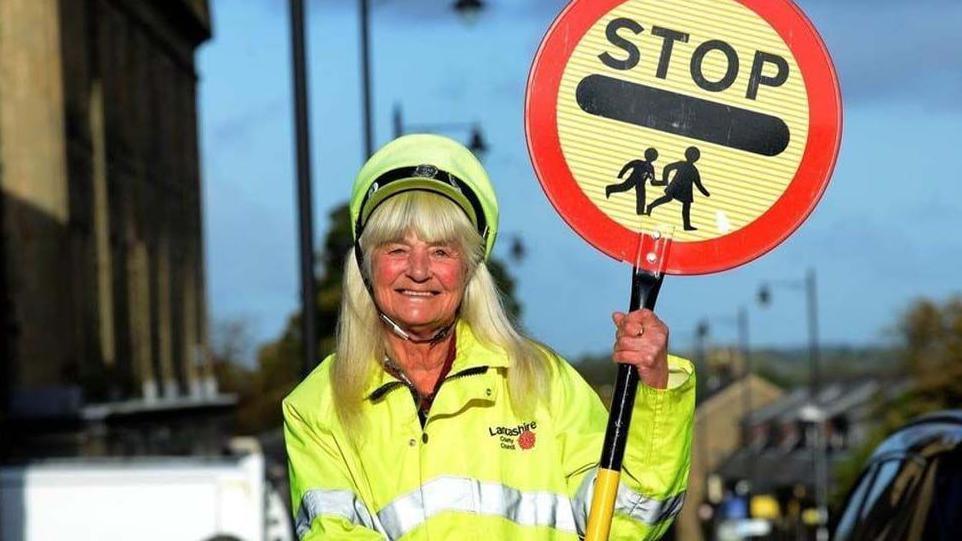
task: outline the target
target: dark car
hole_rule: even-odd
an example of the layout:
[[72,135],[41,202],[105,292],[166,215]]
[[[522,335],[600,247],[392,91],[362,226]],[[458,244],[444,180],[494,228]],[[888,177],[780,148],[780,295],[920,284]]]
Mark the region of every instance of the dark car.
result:
[[833,537],[836,541],[947,540],[962,540],[962,410],[951,410],[922,416],[893,433],[874,451],[857,483],[849,494]]

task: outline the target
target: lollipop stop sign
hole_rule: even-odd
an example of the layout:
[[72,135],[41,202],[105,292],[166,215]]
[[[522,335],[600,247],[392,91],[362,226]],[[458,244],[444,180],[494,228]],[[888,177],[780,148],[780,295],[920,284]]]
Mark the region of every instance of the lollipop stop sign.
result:
[[[549,200],[570,227],[590,244],[613,258],[634,264],[630,309],[653,308],[664,274],[693,275],[720,272],[757,259],[790,236],[812,212],[831,178],[841,138],[841,98],[832,61],[815,28],[791,0],[573,0],[558,16],[543,38],[529,76],[525,107],[526,138],[534,169]],[[614,496],[620,464],[637,381],[635,371],[620,367],[587,533],[588,539],[606,539]]]
[[[619,261],[636,262],[639,235],[659,231],[672,234],[666,261],[655,263],[668,274],[703,274],[726,270],[761,256],[788,237],[812,211],[828,183],[838,151],[841,131],[841,104],[836,75],[821,39],[799,9],[788,0],[576,0],[566,7],[546,34],[533,64],[527,89],[525,119],[529,153],[545,193],[566,222],[589,243]],[[658,270],[642,258],[645,268]]]

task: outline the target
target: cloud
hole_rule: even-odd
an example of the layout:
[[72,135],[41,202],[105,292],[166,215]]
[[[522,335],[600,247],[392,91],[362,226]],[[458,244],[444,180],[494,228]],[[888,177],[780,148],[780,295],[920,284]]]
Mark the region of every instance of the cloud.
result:
[[[819,30],[834,59],[845,99],[850,105],[883,100],[910,100],[938,108],[957,107],[962,101],[962,45],[958,29],[962,27],[962,2],[955,0],[799,0],[799,5]],[[567,3],[562,0],[486,0],[486,7],[469,26],[452,10],[453,0],[370,0],[372,40],[386,32],[417,32],[429,27],[471,32],[489,25],[501,27],[506,23],[530,24],[532,44],[540,42],[541,34]],[[308,14],[313,19],[334,16],[356,18],[359,0],[308,0]],[[287,0],[258,0],[259,5],[280,16],[287,16]],[[459,96],[462,89],[450,87],[444,93],[453,97]]]
[[962,92],[962,42],[959,38],[959,29],[962,25],[962,3],[956,1],[932,0],[918,2],[853,0],[846,2],[830,2],[826,0],[808,0],[801,4],[823,37],[833,57],[839,76],[844,99],[850,104],[887,100],[911,101],[937,107],[958,106]]
[[240,143],[245,143],[251,133],[259,129],[269,121],[279,116],[286,118],[291,115],[290,99],[285,96],[278,96],[263,102],[252,104],[248,108],[218,122],[211,127],[209,141],[212,144],[228,147]]
[[[912,101],[936,108],[958,107],[962,100],[962,40],[958,32],[962,25],[962,2],[955,0],[801,0],[800,5],[822,35],[834,59],[844,97],[848,105],[884,100]],[[530,37],[533,44],[541,41],[542,33],[567,2],[559,0],[487,0],[487,6],[474,24],[478,29],[486,25],[527,24],[534,30]],[[463,24],[447,6],[451,3],[435,0],[376,0],[371,3],[373,25],[441,25],[455,27]],[[325,9],[356,9],[356,2],[334,2],[330,0],[317,0],[314,4]]]
[[[463,21],[453,9],[455,0],[369,0],[370,17],[381,19],[389,19],[407,22],[415,22],[420,25],[443,22]],[[565,0],[484,0],[484,7],[474,22],[483,23],[485,17],[492,12],[509,14],[514,17],[550,18],[559,13],[567,3]],[[305,8],[309,17],[326,13],[358,13],[360,0],[305,0]],[[287,16],[289,12],[289,0],[256,0],[251,3],[275,15]]]

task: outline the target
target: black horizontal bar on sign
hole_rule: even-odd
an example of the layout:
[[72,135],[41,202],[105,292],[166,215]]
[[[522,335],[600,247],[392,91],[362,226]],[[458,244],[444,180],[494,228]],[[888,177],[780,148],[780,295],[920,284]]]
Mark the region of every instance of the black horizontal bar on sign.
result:
[[603,75],[596,74],[585,77],[579,84],[576,91],[577,104],[587,113],[656,130],[770,157],[778,155],[786,149],[790,139],[789,128],[782,119],[774,116]]

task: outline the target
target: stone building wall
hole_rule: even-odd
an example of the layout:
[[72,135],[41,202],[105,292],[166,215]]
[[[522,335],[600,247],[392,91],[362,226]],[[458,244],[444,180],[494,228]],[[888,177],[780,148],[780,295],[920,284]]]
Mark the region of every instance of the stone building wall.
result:
[[0,418],[37,404],[36,396],[63,397],[81,389],[84,402],[202,396],[213,378],[206,357],[207,329],[197,125],[195,51],[211,35],[207,3],[202,0],[1,0],[0,5],[0,181],[2,185],[0,254]]

